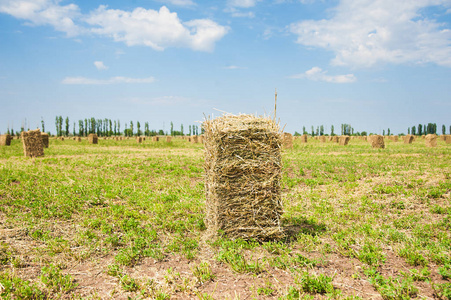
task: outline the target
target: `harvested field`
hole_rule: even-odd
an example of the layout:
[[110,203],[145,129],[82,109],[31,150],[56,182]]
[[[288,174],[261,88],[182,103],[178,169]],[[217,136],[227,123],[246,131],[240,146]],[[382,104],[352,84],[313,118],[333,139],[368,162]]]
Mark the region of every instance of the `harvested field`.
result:
[[423,141],[407,145],[403,143],[388,143],[383,151],[372,148],[368,142],[357,139],[345,147],[312,139],[308,144],[295,140],[292,148],[282,151],[282,174],[281,183],[283,210],[281,225],[286,235],[283,239],[261,242],[227,238],[205,239],[205,195],[204,146],[174,137],[171,143],[136,143],[135,139],[119,141],[108,139],[97,145],[69,140],[52,140],[44,156],[31,159],[23,156],[22,141],[14,139],[9,147],[0,147],[0,293],[2,298],[28,299],[214,299],[437,299],[450,292],[451,238],[451,145],[437,139],[437,147],[428,148]]

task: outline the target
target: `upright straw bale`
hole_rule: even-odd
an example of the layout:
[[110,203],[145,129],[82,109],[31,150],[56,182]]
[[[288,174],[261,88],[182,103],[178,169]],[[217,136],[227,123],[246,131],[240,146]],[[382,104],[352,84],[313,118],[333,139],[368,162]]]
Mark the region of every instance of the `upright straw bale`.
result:
[[308,138],[307,134],[302,134],[304,135],[300,136],[300,139],[301,143],[307,143],[308,142]]
[[47,133],[43,132],[41,133],[41,137],[43,145],[44,148],[48,148],[49,146],[49,135]]
[[11,142],[12,138],[13,139],[11,135],[7,134],[3,134],[5,135],[0,135],[0,146],[10,146]]
[[339,141],[339,145],[345,146],[349,143],[350,139],[350,136],[340,136]]
[[166,142],[169,143],[172,141],[172,137],[170,136],[166,136]]
[[428,147],[436,147],[437,145],[437,135],[435,134],[427,134],[425,138],[425,145]]
[[228,115],[212,120],[206,120],[203,124],[205,131],[205,160],[206,216],[205,221],[208,231],[208,235],[217,235],[219,230],[231,238],[236,238],[264,240],[277,239],[284,235],[279,221],[282,214],[281,189],[281,174],[282,170],[281,153],[282,136],[279,125],[269,118],[258,117],[251,115],[242,115],[236,116]]
[[293,146],[293,138],[292,134],[285,132],[283,134],[283,147],[286,148],[292,148]]
[[445,140],[446,144],[451,144],[451,135],[447,135]]
[[320,136],[319,139],[320,142],[322,143],[326,142],[326,137],[324,136]]
[[98,144],[98,138],[97,134],[92,133],[88,135],[88,143],[91,144]]
[[439,139],[443,141],[446,141],[446,135],[440,135]]
[[37,157],[45,155],[44,154],[44,147],[42,139],[40,129],[35,129],[37,130],[23,131],[22,134],[22,138],[24,153],[25,156],[33,157]]
[[199,140],[197,135],[192,135],[191,138],[191,143],[199,143]]
[[139,136],[139,137],[136,138],[137,143],[142,143],[143,142],[143,138]]
[[332,136],[332,140],[330,141],[337,143],[339,142],[339,137],[337,136]]
[[385,148],[384,137],[381,135],[372,135],[370,140],[373,149],[374,148],[378,148],[382,149]]
[[413,142],[414,138],[414,136],[409,134],[405,136],[404,139],[404,144],[411,144]]
[[159,137],[157,136],[153,136],[152,139],[153,142],[158,142],[159,141]]
[[76,137],[76,141],[79,142],[83,141],[82,140],[81,137]]

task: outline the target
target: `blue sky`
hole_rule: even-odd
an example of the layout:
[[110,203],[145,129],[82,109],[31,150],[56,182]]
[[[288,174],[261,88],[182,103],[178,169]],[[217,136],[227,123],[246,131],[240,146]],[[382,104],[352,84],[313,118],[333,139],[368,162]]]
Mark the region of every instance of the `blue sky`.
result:
[[43,117],[47,129],[54,133],[55,115],[68,116],[72,124],[88,117],[118,119],[124,124],[132,121],[149,122],[151,129],[169,129],[170,121],[176,129],[183,123],[185,127],[203,120],[205,115],[221,115],[218,110],[234,113],[273,114],[275,87],[278,91],[277,115],[286,131],[293,133],[307,127],[324,125],[328,134],[333,124],[336,132],[342,123],[351,124],[356,130],[380,133],[390,127],[392,133],[407,133],[407,127],[418,124],[437,123],[439,134],[444,123],[448,134],[451,122],[451,0],[413,0],[407,1],[377,0],[241,0],[219,1],[184,0],[132,0],[124,1],[74,0],[0,0],[0,132],[5,132],[8,126],[18,130],[25,119],[31,129],[39,126]]

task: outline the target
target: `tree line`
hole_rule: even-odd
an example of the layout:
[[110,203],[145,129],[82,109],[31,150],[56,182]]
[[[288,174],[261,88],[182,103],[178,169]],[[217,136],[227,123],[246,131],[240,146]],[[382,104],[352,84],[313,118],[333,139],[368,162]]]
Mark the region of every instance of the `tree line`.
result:
[[[174,129],[174,125],[172,121],[170,124],[170,131],[158,130],[150,129],[149,122],[144,122],[144,128],[141,127],[141,121],[125,123],[122,131],[120,120],[104,119],[97,119],[93,117],[79,120],[71,123],[69,117],[55,116],[55,124],[56,132],[55,136],[59,137],[64,136],[78,136],[83,137],[93,133],[97,134],[99,137],[122,136],[144,136],[169,135],[174,136],[195,135],[199,135],[199,132],[204,133],[202,129],[199,131],[199,125],[188,125],[188,131],[185,133],[183,124],[182,123],[179,130]],[[6,133],[12,135],[20,135],[27,127],[26,118],[18,132],[8,126]],[[46,132],[44,119],[41,117],[41,132]],[[50,131],[48,131],[49,135],[52,135]]]
[[[417,126],[408,127],[407,134],[418,135],[437,134],[437,127],[436,123],[429,123],[425,125],[420,124]],[[330,133],[325,133],[325,125],[321,125],[316,127],[312,126],[310,131],[307,131],[305,126],[303,126],[302,133],[295,131],[295,136],[299,136],[303,134],[314,136],[336,136],[335,129],[333,125],[330,128]],[[355,131],[353,127],[349,124],[341,124],[341,128],[340,135],[357,136],[367,136],[375,133],[369,133],[365,131],[359,132]],[[384,128],[381,135],[393,135],[389,127],[386,131]],[[441,134],[443,135],[447,134],[445,125],[442,125],[442,130]],[[451,126],[450,124],[448,134],[451,134]],[[402,133],[398,135],[406,135]]]

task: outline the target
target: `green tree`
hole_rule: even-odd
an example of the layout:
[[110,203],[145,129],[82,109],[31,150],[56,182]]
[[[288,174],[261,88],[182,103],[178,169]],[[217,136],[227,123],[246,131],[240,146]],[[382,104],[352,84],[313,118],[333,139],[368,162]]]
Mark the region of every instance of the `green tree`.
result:
[[334,132],[334,127],[335,126],[331,125],[331,134],[329,135],[334,136],[335,135]]
[[192,134],[192,129],[190,124],[189,127],[189,134],[187,135],[191,136]]
[[76,122],[74,122],[73,125],[73,136],[76,136]]
[[69,136],[69,119],[70,118],[66,117],[65,122],[65,136]]
[[314,127],[312,124],[311,129],[311,136],[314,137],[315,135]]
[[410,126],[408,129],[408,134],[410,134]]
[[384,128],[383,133],[382,135],[385,136],[385,130]]
[[414,126],[412,126],[411,130],[411,134],[414,135],[416,135],[416,127]]
[[322,124],[320,127],[320,135],[323,136],[324,134],[324,127]]
[[388,136],[390,136],[391,135],[390,128],[388,128]]
[[137,136],[141,136],[142,134],[141,130],[140,129],[141,126],[139,121],[137,121]]
[[181,126],[181,135],[184,136],[184,128],[182,123]]
[[80,137],[84,135],[84,133],[83,120],[79,120],[79,129],[78,136],[80,136]]
[[442,134],[445,135],[446,133],[446,126],[444,125],[442,125]]
[[[41,124],[42,132],[45,132],[45,129],[43,117],[41,117]],[[9,131],[9,128],[8,129]]]
[[418,124],[418,135],[421,135],[419,136],[423,135],[423,128],[422,124]]
[[174,134],[173,126],[173,122],[171,120],[170,127],[170,135],[173,136]]
[[303,134],[307,134],[305,127],[304,125],[303,128],[303,132],[302,130]]

